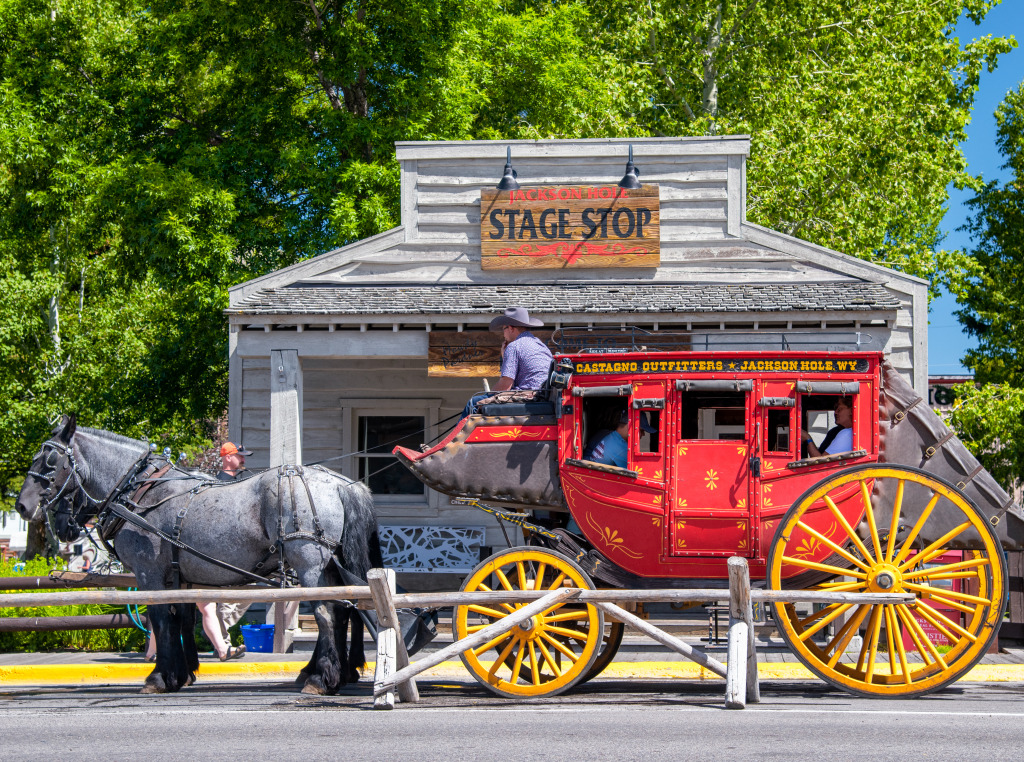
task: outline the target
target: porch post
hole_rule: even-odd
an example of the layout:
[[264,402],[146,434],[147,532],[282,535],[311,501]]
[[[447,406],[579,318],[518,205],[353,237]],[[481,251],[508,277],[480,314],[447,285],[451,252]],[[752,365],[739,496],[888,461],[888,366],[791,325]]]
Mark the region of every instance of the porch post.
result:
[[[269,464],[271,468],[283,465],[302,464],[301,434],[303,405],[302,394],[302,373],[297,350],[271,350],[270,447]],[[268,613],[268,621],[272,621],[275,626],[274,639],[274,653],[286,653],[292,645],[297,629],[298,602],[274,603]]]

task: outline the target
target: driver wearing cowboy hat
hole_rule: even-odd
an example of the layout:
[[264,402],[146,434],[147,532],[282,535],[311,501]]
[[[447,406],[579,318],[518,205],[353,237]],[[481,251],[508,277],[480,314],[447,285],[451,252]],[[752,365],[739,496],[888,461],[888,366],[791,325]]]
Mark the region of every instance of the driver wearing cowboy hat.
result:
[[501,377],[494,389],[495,391],[518,390],[536,390],[541,388],[547,379],[552,359],[552,354],[545,344],[529,331],[529,327],[540,327],[544,325],[542,321],[530,317],[527,310],[522,307],[508,307],[503,315],[495,318],[491,322],[489,328],[492,332],[501,332],[503,337],[502,349]]
[[534,327],[544,326],[542,321],[531,317],[524,307],[508,307],[504,313],[491,321],[489,328],[491,332],[501,332],[503,337],[502,347],[501,376],[492,391],[473,395],[463,413],[464,417],[473,413],[477,402],[497,392],[512,390],[540,390],[547,380],[552,360],[552,354],[545,344],[527,329]]

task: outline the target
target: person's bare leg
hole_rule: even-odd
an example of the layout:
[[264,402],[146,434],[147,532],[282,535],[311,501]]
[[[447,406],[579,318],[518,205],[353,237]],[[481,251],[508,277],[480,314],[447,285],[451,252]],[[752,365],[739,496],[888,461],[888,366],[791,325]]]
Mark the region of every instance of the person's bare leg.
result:
[[217,616],[216,603],[212,602],[197,603],[197,607],[201,613],[204,633],[213,646],[215,652],[222,661],[227,653],[228,645],[225,641],[222,632],[220,622]]

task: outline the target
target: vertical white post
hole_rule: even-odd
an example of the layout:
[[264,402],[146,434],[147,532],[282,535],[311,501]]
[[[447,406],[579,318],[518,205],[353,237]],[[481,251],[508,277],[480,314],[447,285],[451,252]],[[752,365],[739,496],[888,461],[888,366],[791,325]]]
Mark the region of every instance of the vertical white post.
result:
[[[748,682],[749,666],[748,657],[752,627],[752,614],[750,598],[749,569],[745,558],[733,557],[727,561],[729,578],[730,600],[730,620],[728,636],[728,653],[725,706],[731,709],[741,709],[745,707],[748,695]],[[756,676],[756,661],[754,667]]]
[[[271,350],[270,451],[268,465],[272,468],[276,466],[302,464],[302,448],[301,437],[303,404],[302,395],[302,374],[297,350]],[[274,653],[285,653],[293,642],[297,625],[298,601],[273,604],[274,642]]]
[[302,374],[297,350],[271,350],[270,446],[269,466],[302,464]]
[[378,621],[378,631],[375,676],[375,690],[374,709],[393,709],[395,704],[395,690],[402,701],[410,703],[418,702],[419,698],[418,690],[414,676],[398,684],[396,689],[388,690],[380,690],[384,684],[399,670],[409,666],[409,660],[404,641],[401,637],[399,622],[392,597],[396,590],[395,573],[389,569],[371,569],[366,577],[373,597]]

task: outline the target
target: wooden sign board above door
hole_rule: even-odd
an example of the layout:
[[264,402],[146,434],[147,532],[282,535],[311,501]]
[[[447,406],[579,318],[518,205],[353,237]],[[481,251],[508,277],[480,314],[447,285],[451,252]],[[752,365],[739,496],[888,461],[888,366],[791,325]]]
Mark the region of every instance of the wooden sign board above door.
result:
[[481,190],[481,260],[483,269],[550,269],[656,267],[660,264],[660,204],[658,186],[646,185],[638,190],[610,186],[538,186],[503,192],[492,188]]
[[[428,377],[479,377],[496,378],[500,376],[502,334],[482,331],[431,331],[428,336]],[[640,349],[650,351],[686,351],[691,349],[689,335],[668,333],[636,335],[632,332],[607,329],[565,328],[554,338],[552,329],[532,329],[531,333],[545,343],[553,353],[606,352],[618,350]]]

